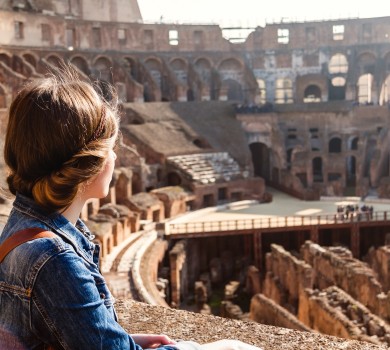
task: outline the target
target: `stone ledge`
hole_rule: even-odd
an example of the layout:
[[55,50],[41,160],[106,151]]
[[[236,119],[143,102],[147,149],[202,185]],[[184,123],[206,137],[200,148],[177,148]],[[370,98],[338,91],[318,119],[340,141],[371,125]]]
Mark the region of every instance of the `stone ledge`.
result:
[[266,350],[359,350],[386,350],[388,346],[378,346],[373,344],[323,335],[316,333],[303,332],[259,324],[252,322],[239,321],[212,316],[199,314],[136,302],[132,300],[117,300],[116,308],[119,318],[119,322],[128,333],[164,333],[175,339],[192,340],[200,343],[204,343],[227,338],[236,339],[259,346]]

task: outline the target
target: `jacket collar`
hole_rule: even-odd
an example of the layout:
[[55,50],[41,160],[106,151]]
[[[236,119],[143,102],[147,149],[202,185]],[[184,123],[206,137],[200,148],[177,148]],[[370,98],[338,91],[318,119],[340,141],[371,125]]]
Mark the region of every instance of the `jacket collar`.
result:
[[49,213],[41,207],[32,199],[21,194],[17,194],[13,205],[16,210],[30,217],[38,220],[50,228],[73,246],[77,253],[81,255],[90,262],[92,261],[92,255],[95,245],[91,242],[95,237],[84,224],[81,219],[78,219],[76,225],[74,225],[61,214],[58,212]]

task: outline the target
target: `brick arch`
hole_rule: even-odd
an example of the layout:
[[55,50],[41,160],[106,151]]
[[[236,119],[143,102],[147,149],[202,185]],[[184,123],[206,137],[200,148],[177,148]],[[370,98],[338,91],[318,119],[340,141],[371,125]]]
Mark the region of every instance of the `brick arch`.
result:
[[105,60],[109,63],[110,66],[114,65],[113,64],[112,60],[110,56],[103,55],[99,55],[97,56],[93,59],[92,64],[94,66],[99,62]]
[[[380,87],[379,104],[381,105],[390,104],[390,72],[388,72],[385,76]],[[389,63],[390,65],[390,60]]]
[[195,60],[193,65],[194,65],[195,70],[204,82],[209,83],[211,82],[211,72],[213,68],[213,64],[210,59],[204,57],[200,57]]
[[343,148],[342,145],[342,138],[338,135],[333,135],[329,138],[328,147],[328,152],[331,153],[341,153]]
[[169,64],[176,77],[177,80],[182,86],[181,96],[175,96],[175,98],[182,98],[182,100],[194,100],[194,94],[192,90],[193,89],[188,90],[188,62],[185,60],[181,58],[175,58],[171,60]]
[[238,59],[234,58],[227,58],[220,61],[218,65],[219,77],[221,84],[219,94],[219,100],[238,100],[243,101],[244,97],[244,86],[243,65],[242,61]]
[[358,69],[359,75],[364,74],[374,74],[376,68],[377,62],[377,58],[376,54],[372,52],[367,51],[359,54],[357,58],[356,62]]
[[360,135],[354,134],[349,137],[347,142],[348,144],[347,146],[348,150],[358,150],[359,136]]
[[232,57],[231,58],[227,58],[223,59],[217,64],[218,70],[231,70],[242,71],[244,66],[243,62],[240,59]]
[[45,57],[45,58],[47,62],[57,67],[60,67],[62,62],[63,62],[63,58],[60,56],[56,54],[50,54]]
[[[328,101],[328,83],[327,79],[324,75],[316,74],[305,74],[307,75],[298,76],[295,82],[296,96],[298,102],[313,102]],[[314,100],[312,101],[308,100],[309,95],[314,95]]]
[[96,57],[93,62],[94,74],[95,74],[97,79],[107,82],[112,83],[112,68],[113,66],[112,61],[109,57],[101,55],[101,56]]
[[370,60],[375,61],[377,60],[377,56],[375,52],[371,51],[363,51],[357,55],[357,61],[365,61]]
[[164,98],[162,89],[163,85],[162,68],[162,63],[160,59],[154,56],[146,58],[143,62],[144,62],[144,66],[148,72],[149,77],[148,80],[144,86],[144,97],[145,101],[157,101],[161,99],[166,98],[164,93]]
[[243,101],[244,95],[243,91],[243,87],[241,83],[235,79],[233,79],[229,78],[222,81],[221,87],[220,98],[221,100],[238,101]]
[[181,58],[172,58],[169,62],[170,67],[174,70],[187,70],[188,66],[188,62],[185,59]]
[[69,61],[74,65],[81,71],[85,74],[88,75],[90,74],[90,70],[89,65],[87,60],[84,56],[80,55],[74,55],[76,56],[72,56]]
[[347,57],[347,55],[341,52],[335,52],[330,58],[328,64],[328,70],[330,74],[346,74],[348,71],[349,67],[349,63]]
[[315,102],[321,102],[322,100],[322,92],[320,87],[316,84],[311,84],[307,86],[304,91],[304,97],[303,101],[306,103]]
[[21,55],[24,59],[26,61],[35,68],[37,67],[37,64],[40,59],[35,53],[29,52],[23,52]]
[[0,62],[2,62],[8,66],[11,67],[12,63],[12,55],[9,53],[5,51],[0,51]]
[[162,63],[160,59],[156,57],[149,57],[145,59],[144,62],[145,65],[148,69],[157,70],[161,72],[162,68]]
[[373,103],[376,98],[376,89],[373,74],[369,73],[365,74],[361,74],[358,78],[357,83],[357,94],[356,98],[359,103],[364,104],[368,104]]
[[127,55],[123,57],[123,62],[124,60],[125,67],[128,71],[134,80],[138,81],[139,75],[139,63],[138,59],[132,56]]
[[214,65],[212,61],[212,60],[207,57],[199,57],[194,60],[194,66],[201,69],[212,69]]

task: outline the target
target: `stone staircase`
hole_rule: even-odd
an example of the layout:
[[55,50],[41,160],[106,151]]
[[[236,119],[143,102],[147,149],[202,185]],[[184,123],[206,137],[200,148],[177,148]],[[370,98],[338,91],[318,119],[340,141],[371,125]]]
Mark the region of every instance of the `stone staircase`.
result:
[[187,155],[173,156],[167,158],[168,163],[177,169],[186,176],[189,180],[203,184],[211,184],[217,182],[226,182],[235,179],[243,178],[243,175],[237,162],[226,152],[217,152],[213,153],[204,153]]

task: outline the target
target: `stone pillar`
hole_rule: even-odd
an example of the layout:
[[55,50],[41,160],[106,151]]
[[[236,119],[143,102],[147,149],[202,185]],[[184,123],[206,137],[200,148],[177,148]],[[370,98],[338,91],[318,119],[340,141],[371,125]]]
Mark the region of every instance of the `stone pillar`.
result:
[[171,283],[171,303],[172,307],[179,307],[181,299],[181,272],[185,263],[186,259],[186,241],[182,240],[175,244],[174,248],[169,252]]
[[247,272],[245,289],[248,294],[250,295],[254,295],[260,293],[261,293],[261,280],[259,270],[258,268],[252,265],[248,267]]
[[312,226],[311,230],[310,231],[310,240],[314,243],[318,243],[319,239],[319,227],[317,226]]
[[253,250],[254,262],[255,265],[261,272],[263,260],[262,243],[262,235],[261,231],[255,231],[253,234],[253,246],[254,252]]
[[351,237],[350,241],[351,251],[353,255],[353,257],[359,259],[360,255],[360,229],[358,224],[356,223],[355,223],[351,225]]

